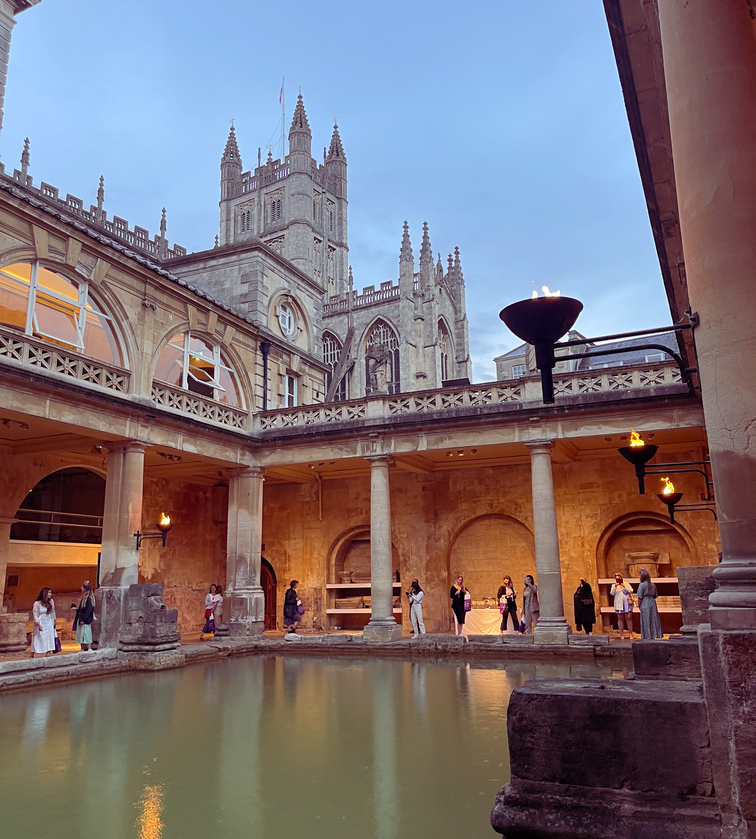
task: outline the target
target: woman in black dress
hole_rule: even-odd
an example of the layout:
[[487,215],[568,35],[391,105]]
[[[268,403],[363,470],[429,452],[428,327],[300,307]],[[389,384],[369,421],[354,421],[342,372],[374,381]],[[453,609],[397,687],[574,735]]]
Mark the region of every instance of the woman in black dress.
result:
[[462,627],[465,625],[465,596],[467,590],[464,584],[462,575],[458,575],[455,582],[450,589],[451,606],[455,619],[455,635],[463,635]]
[[502,613],[502,620],[500,630],[500,634],[504,634],[507,628],[507,623],[510,617],[515,631],[519,632],[519,623],[517,617],[517,611],[516,594],[510,575],[505,575],[497,593],[497,598],[500,604],[504,597],[507,609],[506,613]]
[[284,631],[290,633],[296,633],[296,628],[301,620],[301,616],[299,610],[299,601],[296,590],[298,585],[298,580],[291,580],[289,589],[286,591],[283,610],[283,621]]
[[585,630],[586,635],[590,635],[596,621],[595,610],[595,603],[591,587],[584,578],[581,578],[577,589],[573,597],[574,601],[574,606],[575,622],[577,630],[580,631],[581,627]]

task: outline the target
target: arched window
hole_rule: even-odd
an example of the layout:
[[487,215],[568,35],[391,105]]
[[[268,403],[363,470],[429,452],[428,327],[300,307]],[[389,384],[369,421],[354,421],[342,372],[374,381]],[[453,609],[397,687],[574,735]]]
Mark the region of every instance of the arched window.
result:
[[92,544],[101,544],[105,493],[105,479],[90,470],[78,467],[71,467],[56,472],[44,478],[28,493],[16,514],[16,520],[12,526],[10,536],[11,540]]
[[440,369],[442,382],[449,379],[449,362],[451,354],[451,341],[447,330],[443,322],[439,320],[438,329],[439,334],[438,337],[440,352]]
[[[324,361],[328,367],[326,374],[326,391],[329,391],[333,378],[333,374],[338,363],[342,349],[342,344],[333,334],[326,332],[323,336],[323,353]],[[342,378],[337,387],[333,397],[334,401],[344,401],[348,399],[348,376],[346,373]]]
[[367,339],[365,354],[366,394],[386,392],[393,394],[400,392],[399,343],[395,333],[385,321],[380,320],[375,323]]
[[243,407],[242,398],[237,375],[221,351],[220,347],[206,339],[188,332],[175,335],[163,350],[158,360],[154,378],[160,381],[198,394],[233,407]]
[[76,350],[90,357],[110,364],[124,366],[124,355],[113,324],[113,319],[98,306],[89,293],[89,284],[84,280],[71,280],[46,268],[38,260],[30,263],[16,263],[0,270],[0,324],[14,327],[33,337]]

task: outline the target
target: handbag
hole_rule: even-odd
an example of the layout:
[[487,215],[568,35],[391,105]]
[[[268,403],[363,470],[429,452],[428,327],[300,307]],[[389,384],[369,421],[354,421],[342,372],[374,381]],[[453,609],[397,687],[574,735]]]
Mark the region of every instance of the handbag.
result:
[[54,643],[54,653],[61,652],[62,648],[61,642],[59,636],[56,631]]
[[502,596],[499,601],[500,613],[503,617],[508,615],[508,605],[505,597],[503,596]]
[[305,614],[305,608],[300,599],[297,602],[297,611],[300,616]]
[[519,629],[520,633],[525,633],[527,628],[524,619],[520,621]]
[[470,593],[466,591],[464,599],[464,612],[468,612],[472,610],[472,601]]

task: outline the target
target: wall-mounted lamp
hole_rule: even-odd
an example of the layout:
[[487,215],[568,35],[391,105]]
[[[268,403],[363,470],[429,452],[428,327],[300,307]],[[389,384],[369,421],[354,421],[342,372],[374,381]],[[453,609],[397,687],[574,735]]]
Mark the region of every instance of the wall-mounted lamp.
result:
[[168,533],[172,529],[173,524],[170,517],[164,513],[161,513],[160,521],[156,524],[157,532],[147,532],[143,533],[139,531],[133,534],[136,538],[136,550],[140,550],[141,545],[144,540],[151,539],[162,539],[162,547],[165,547]]
[[674,485],[667,476],[660,479],[664,485],[662,492],[657,494],[657,498],[668,507],[671,525],[675,523],[674,516],[675,505],[681,500],[683,493],[675,491]]
[[630,436],[630,445],[618,448],[618,453],[629,462],[634,465],[640,494],[645,494],[645,476],[646,472],[645,467],[648,461],[652,459],[658,450],[658,446],[646,444],[634,429]]

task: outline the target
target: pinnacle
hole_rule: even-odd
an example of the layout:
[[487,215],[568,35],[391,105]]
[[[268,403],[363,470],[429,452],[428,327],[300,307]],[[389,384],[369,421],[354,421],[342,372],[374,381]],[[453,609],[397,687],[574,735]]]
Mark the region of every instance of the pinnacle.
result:
[[238,161],[241,165],[241,159],[235,133],[235,128],[233,123],[230,128],[229,134],[222,158],[222,162]]
[[335,122],[328,155],[328,160],[339,158],[346,160],[344,151],[337,124]]
[[429,230],[427,222],[423,222],[423,235],[420,256],[420,262],[421,266],[425,264],[433,265],[432,250],[429,235]]
[[402,240],[400,254],[400,262],[408,261],[413,262],[413,255],[409,233],[409,228],[407,220],[404,223]]
[[311,132],[303,102],[302,94],[300,93],[298,97],[290,129],[290,133],[296,131],[303,131],[311,134]]

